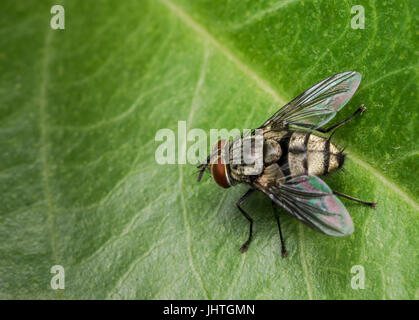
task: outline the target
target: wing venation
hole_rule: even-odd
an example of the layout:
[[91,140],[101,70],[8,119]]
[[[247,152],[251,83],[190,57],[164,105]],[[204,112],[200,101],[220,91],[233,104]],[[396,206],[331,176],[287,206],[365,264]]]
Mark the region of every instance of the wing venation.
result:
[[284,184],[279,183],[268,186],[257,185],[255,186],[269,196],[273,202],[284,209],[311,228],[327,235],[340,237],[352,234],[354,230],[353,222],[348,212],[343,204],[333,193],[329,186],[323,180],[315,176],[306,175],[293,178]]
[[320,128],[332,119],[336,114],[351,98],[359,86],[361,79],[361,74],[353,71],[348,71],[333,75],[323,80],[301,94],[279,110],[259,128],[269,128],[275,130],[284,128],[290,125],[296,125],[301,124],[312,127],[313,129]]

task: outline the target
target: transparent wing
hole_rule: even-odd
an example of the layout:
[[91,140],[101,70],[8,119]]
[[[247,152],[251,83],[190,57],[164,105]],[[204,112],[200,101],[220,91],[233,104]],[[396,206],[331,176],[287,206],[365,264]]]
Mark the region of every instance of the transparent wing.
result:
[[315,230],[328,235],[337,237],[346,236],[352,234],[354,230],[353,222],[348,212],[343,204],[333,193],[329,186],[322,180],[315,176],[304,175],[294,178],[283,184],[277,184],[269,186],[256,186],[266,194],[278,205],[290,213],[303,223]]
[[333,75],[320,82],[301,94],[279,110],[259,128],[269,127],[273,129],[280,129],[297,123],[301,124],[305,124],[313,128],[317,128],[321,127],[331,120],[336,114],[351,98],[359,86],[361,79],[361,74],[353,71],[348,71]]

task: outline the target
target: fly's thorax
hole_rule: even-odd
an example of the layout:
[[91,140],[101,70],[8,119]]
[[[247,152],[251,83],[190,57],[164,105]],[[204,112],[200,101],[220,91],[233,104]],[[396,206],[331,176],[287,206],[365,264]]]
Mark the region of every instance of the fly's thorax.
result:
[[317,136],[311,133],[294,132],[290,139],[288,151],[288,161],[291,175],[293,176],[308,175],[306,174],[320,176],[339,168],[343,165],[344,157],[337,147],[332,144],[329,139]]
[[277,162],[280,158],[282,154],[282,150],[280,144],[276,141],[272,139],[266,139],[264,143],[263,158],[264,164],[267,165]]
[[279,185],[285,183],[286,179],[278,164],[274,163],[265,167],[263,174],[258,177],[256,181],[260,185],[265,188],[271,185]]
[[278,142],[280,142],[284,136],[286,136],[290,132],[286,130],[275,131],[273,130],[265,130],[264,134],[264,138],[268,140],[274,140]]
[[263,161],[264,139],[262,135],[252,135],[237,139],[230,145],[230,156],[229,171],[233,180],[241,182],[251,182],[254,176],[260,175],[263,171]]
[[[233,180],[244,182],[250,182],[263,173],[266,166],[276,162],[280,159],[282,152],[280,144],[273,139],[267,139],[262,136],[249,136],[251,137],[246,137],[234,144],[230,148],[230,160],[229,171]],[[235,156],[240,154],[240,157]],[[246,142],[248,147],[246,149]]]

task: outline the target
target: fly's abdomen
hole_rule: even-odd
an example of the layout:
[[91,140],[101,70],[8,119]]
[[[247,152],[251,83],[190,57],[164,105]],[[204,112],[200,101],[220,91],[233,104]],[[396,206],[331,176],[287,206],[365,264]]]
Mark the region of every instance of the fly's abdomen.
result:
[[343,154],[327,139],[308,133],[294,132],[290,138],[288,152],[288,163],[291,176],[310,175],[321,176],[342,166],[344,159]]

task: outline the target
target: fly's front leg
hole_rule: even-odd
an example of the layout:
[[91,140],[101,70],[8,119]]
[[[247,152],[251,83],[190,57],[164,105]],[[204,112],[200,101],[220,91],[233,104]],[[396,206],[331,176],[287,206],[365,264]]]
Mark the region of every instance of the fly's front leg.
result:
[[333,191],[333,194],[355,201],[364,205],[369,206],[373,208],[376,208],[376,203],[374,202],[369,202],[363,201],[359,199],[352,197],[337,191]]
[[277,213],[275,204],[272,200],[272,206],[274,213],[275,216],[277,221],[280,237],[281,243],[281,255],[284,259],[288,254],[288,253],[286,249],[285,242],[283,238],[282,232],[280,224],[280,220],[279,213]]
[[339,127],[353,119],[356,115],[361,114],[366,110],[366,107],[362,104],[352,115],[338,123],[338,124],[332,126],[326,129],[318,128],[314,128],[313,125],[301,123],[293,123],[294,125],[306,128],[309,128],[322,133],[327,133],[338,128]]
[[252,238],[252,234],[253,220],[240,206],[244,201],[246,199],[253,193],[254,189],[249,189],[236,203],[236,205],[237,207],[244,216],[249,222],[250,223],[249,234],[247,241],[241,246],[240,250],[242,253],[246,251],[247,250]]

